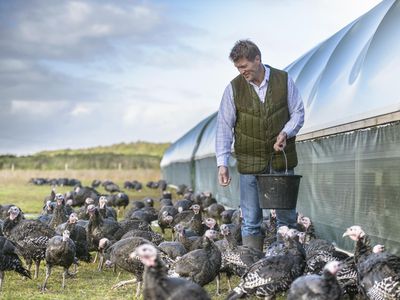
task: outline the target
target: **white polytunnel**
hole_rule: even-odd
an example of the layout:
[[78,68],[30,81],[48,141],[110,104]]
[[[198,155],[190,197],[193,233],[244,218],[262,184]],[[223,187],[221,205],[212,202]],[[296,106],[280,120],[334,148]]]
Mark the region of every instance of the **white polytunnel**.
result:
[[[297,208],[302,213],[313,220],[318,236],[335,241],[339,247],[349,250],[353,249],[353,242],[341,238],[345,229],[353,224],[361,225],[370,236],[373,242],[383,244],[394,253],[400,253],[400,206],[400,91],[399,87],[400,69],[400,1],[385,0],[329,38],[322,42],[285,68],[294,80],[303,98],[306,115],[305,123],[298,135],[296,145],[300,163],[294,171],[302,175]],[[161,162],[162,175],[170,184],[191,186],[196,192],[211,191],[219,201],[228,207],[238,208],[239,200],[238,174],[234,157],[229,162],[232,181],[229,187],[223,188],[218,185],[215,152],[215,132],[217,112],[202,121],[168,148]]]

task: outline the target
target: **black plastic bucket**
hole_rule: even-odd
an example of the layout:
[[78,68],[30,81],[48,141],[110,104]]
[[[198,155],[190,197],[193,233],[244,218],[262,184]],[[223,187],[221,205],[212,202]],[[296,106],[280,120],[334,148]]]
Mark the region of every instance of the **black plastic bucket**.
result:
[[259,202],[261,208],[278,209],[292,209],[296,208],[297,201],[299,188],[300,184],[301,175],[296,175],[288,174],[287,169],[287,161],[286,156],[284,151],[284,154],[286,166],[286,170],[285,174],[257,174],[256,177],[258,182]]

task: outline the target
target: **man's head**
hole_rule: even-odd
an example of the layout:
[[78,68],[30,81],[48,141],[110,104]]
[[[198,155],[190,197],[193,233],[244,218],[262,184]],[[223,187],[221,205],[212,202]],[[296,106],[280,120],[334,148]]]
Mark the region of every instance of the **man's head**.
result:
[[258,57],[261,62],[261,53],[259,49],[256,44],[255,44],[249,40],[240,40],[235,43],[235,44],[231,51],[229,56],[233,63],[237,62],[240,59],[246,59],[250,61],[254,61],[258,55]]
[[264,68],[261,62],[261,54],[259,48],[252,42],[248,40],[239,40],[232,49],[230,54],[230,58],[233,62],[235,66],[248,82],[252,82],[259,85],[263,79],[263,72]]

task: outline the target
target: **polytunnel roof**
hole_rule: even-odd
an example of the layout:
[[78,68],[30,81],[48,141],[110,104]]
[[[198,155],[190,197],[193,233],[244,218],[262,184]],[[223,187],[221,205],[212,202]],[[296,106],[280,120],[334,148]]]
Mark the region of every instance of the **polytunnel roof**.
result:
[[160,166],[163,167],[168,165],[172,162],[186,162],[191,160],[196,151],[202,136],[204,130],[209,122],[216,117],[216,112],[203,120],[190,130],[183,136],[174,143],[166,150],[160,163]]
[[[400,76],[400,0],[385,0],[371,10],[351,23],[329,38],[322,42],[285,68],[294,80],[302,96],[305,108],[305,124],[298,134],[303,134],[360,120],[370,118],[400,110],[400,93],[397,88]],[[192,158],[201,158],[214,155],[216,112],[202,121],[167,149],[161,162],[161,168],[173,162],[188,161]],[[201,133],[201,141],[198,140]]]
[[345,27],[334,35],[318,45],[286,68],[295,81],[302,95],[306,113],[305,123],[299,134],[306,133],[397,111],[400,109],[400,94],[397,89],[400,73],[400,7],[400,1],[387,0],[382,2],[371,10]]

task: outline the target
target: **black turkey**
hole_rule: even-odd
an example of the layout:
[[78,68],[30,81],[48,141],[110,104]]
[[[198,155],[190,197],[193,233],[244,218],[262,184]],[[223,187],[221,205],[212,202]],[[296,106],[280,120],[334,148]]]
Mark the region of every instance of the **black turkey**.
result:
[[203,288],[196,283],[180,278],[169,278],[167,275],[167,268],[159,257],[156,248],[149,244],[144,244],[136,248],[134,255],[139,257],[141,261],[145,266],[143,277],[143,297],[148,300],[171,299],[195,299],[204,300],[211,299]]
[[[231,233],[228,224],[221,224],[221,232],[224,236],[224,239],[215,243],[219,248],[221,252],[222,258],[222,265],[221,270],[227,273],[228,279],[230,274],[235,274],[241,277],[248,269],[252,265],[256,262],[264,257],[264,253],[258,250],[251,247],[237,245],[237,241]],[[230,282],[228,281],[228,282],[230,286]]]
[[164,241],[158,245],[158,248],[165,252],[172,260],[176,260],[179,257],[181,257],[187,253],[187,251],[183,245],[182,243],[173,241]]
[[170,229],[174,232],[173,225],[173,218],[177,213],[177,209],[172,206],[166,206],[162,207],[158,215],[158,223],[160,227],[162,234],[165,234],[165,229],[169,228]]
[[221,266],[221,254],[219,250],[212,240],[214,239],[217,233],[213,230],[207,230],[202,240],[202,248],[190,252],[186,254],[174,264],[174,271],[181,277],[185,277],[202,286],[206,285],[214,280],[218,274]]
[[38,217],[37,220],[38,220],[43,223],[48,224],[49,224],[53,216],[53,214],[56,203],[49,200],[50,201],[47,201],[43,207],[42,212]]
[[268,218],[263,220],[263,223],[261,224],[261,228],[264,233],[265,238],[264,239],[264,243],[263,248],[266,249],[273,243],[276,241],[277,235],[277,217],[276,212],[273,208],[272,210],[271,208],[270,213]]
[[69,217],[67,222],[60,225],[56,228],[56,233],[62,235],[63,230],[68,230],[70,233],[70,238],[74,241],[76,248],[76,257],[80,260],[87,262],[90,262],[91,258],[89,251],[89,247],[88,245],[86,229],[82,226],[78,224],[78,218],[76,213],[72,213]]
[[117,213],[114,208],[107,206],[108,202],[107,198],[104,196],[100,196],[99,201],[99,211],[100,215],[104,218],[111,218],[115,220],[117,220]]
[[55,229],[59,225],[67,221],[68,218],[66,209],[65,208],[64,195],[59,193],[57,193],[55,197],[56,201],[56,204],[54,208],[53,215],[51,219],[49,224],[50,228]]
[[152,231],[144,230],[134,229],[125,233],[121,238],[122,239],[132,237],[141,237],[146,239],[150,241],[156,245],[158,245],[164,241],[164,239],[162,235],[158,233]]
[[203,235],[208,228],[204,222],[203,220],[202,213],[200,205],[196,204],[195,204],[191,206],[191,208],[193,212],[193,216],[189,222],[188,225],[190,230],[195,233],[195,234],[200,236]]
[[[99,196],[100,198],[100,193],[96,191],[96,190],[90,187],[79,187],[79,186],[75,188],[74,189],[71,194],[71,199],[73,200],[72,205],[73,206],[82,206],[87,198],[91,198],[92,199],[97,203]],[[81,219],[80,215],[79,218]]]
[[138,258],[131,258],[130,255],[139,245],[146,244],[151,244],[148,240],[138,237],[132,237],[130,238],[123,239],[113,244],[112,246],[108,248],[105,254],[107,260],[105,265],[109,266],[114,265],[134,275],[135,279],[133,280],[123,281],[116,284],[113,288],[123,286],[130,283],[137,282],[136,297],[139,297],[144,267]]
[[29,270],[33,262],[35,262],[35,273],[34,278],[38,277],[40,263],[45,257],[45,252],[49,239],[55,235],[55,231],[48,226],[36,220],[28,220],[22,219],[20,211],[18,207],[12,206],[9,211],[9,217],[5,220],[3,229],[4,235],[15,243],[28,265]]
[[346,230],[343,236],[349,236],[352,240],[356,241],[356,248],[354,256],[358,275],[359,290],[363,298],[372,300],[385,299],[400,299],[400,259],[398,256],[383,252],[374,253],[373,249],[370,245],[370,241],[368,236],[360,226],[352,226]]
[[47,282],[51,274],[51,270],[53,266],[63,266],[64,270],[62,277],[62,288],[65,289],[65,280],[68,273],[68,270],[74,261],[76,251],[74,242],[69,238],[70,234],[68,230],[63,231],[63,236],[55,236],[50,239],[47,246],[46,251],[45,257],[46,263],[46,275],[45,280],[42,287],[42,291],[46,291]]
[[6,238],[1,236],[0,239],[0,291],[1,291],[5,275],[5,271],[14,271],[18,273],[27,278],[31,278],[31,275],[29,271],[23,267],[23,265],[18,255],[18,251],[14,243]]
[[84,201],[84,205],[79,208],[77,212],[77,217],[78,215],[79,220],[89,220],[89,215],[87,209],[89,205],[95,205],[95,200],[89,197]]
[[120,189],[118,185],[110,181],[104,181],[102,184],[105,190],[111,193],[118,192],[120,192]]
[[324,266],[322,275],[308,275],[302,276],[296,279],[291,285],[288,295],[287,300],[338,300],[342,299],[342,291],[340,286],[336,277],[337,272],[340,270],[340,262],[336,261],[331,261]]
[[99,212],[98,208],[97,208],[92,204],[88,206],[87,211],[90,216],[89,222],[87,230],[87,237],[89,244],[91,250],[97,250],[99,241],[103,238],[107,238],[111,241],[119,240],[124,233],[121,232],[121,228],[120,224],[116,221],[112,219],[106,218],[102,218]]
[[290,228],[285,235],[285,252],[278,255],[264,258],[253,264],[249,269],[242,277],[238,286],[228,295],[227,299],[237,299],[246,295],[254,294],[259,297],[265,297],[268,299],[273,299],[276,295],[289,289],[291,283],[298,277],[302,275],[305,265],[305,254],[298,240],[297,231]]
[[214,203],[204,209],[209,217],[213,218],[218,222],[216,223],[221,223],[221,214],[225,209],[223,205],[216,203]]
[[126,208],[129,204],[129,198],[127,194],[119,191],[117,194],[113,194],[108,197],[108,204],[114,207],[117,207],[117,213],[119,216],[120,212],[121,208],[122,208],[124,212]]

